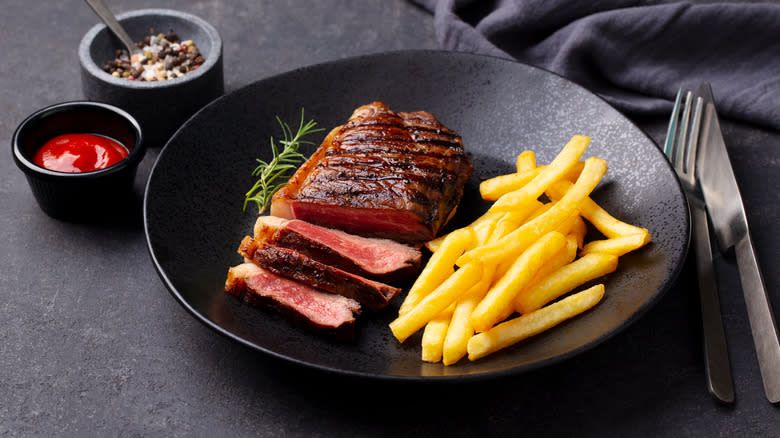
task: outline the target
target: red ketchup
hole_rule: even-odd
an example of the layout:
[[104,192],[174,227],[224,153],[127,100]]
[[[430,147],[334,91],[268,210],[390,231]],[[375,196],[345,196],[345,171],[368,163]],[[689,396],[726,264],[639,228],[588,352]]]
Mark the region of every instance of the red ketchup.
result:
[[91,134],[63,134],[48,141],[37,151],[34,157],[34,163],[47,169],[61,172],[76,173],[94,171],[108,167],[124,159],[128,154],[128,150],[121,144],[109,138]]

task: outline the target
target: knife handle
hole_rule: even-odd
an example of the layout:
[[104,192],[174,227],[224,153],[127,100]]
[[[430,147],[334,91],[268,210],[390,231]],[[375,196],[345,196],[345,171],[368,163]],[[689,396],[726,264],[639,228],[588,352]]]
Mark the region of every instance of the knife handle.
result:
[[702,318],[705,371],[708,388],[711,395],[723,403],[733,403],[735,396],[732,376],[725,333],[722,321],[719,293],[716,285],[708,221],[706,210],[692,201],[691,206],[692,222],[694,234],[694,242]]
[[766,395],[770,402],[775,403],[780,402],[780,343],[771,306],[763,279],[758,264],[752,240],[749,231],[735,246],[736,257],[750,325],[756,349],[757,357]]

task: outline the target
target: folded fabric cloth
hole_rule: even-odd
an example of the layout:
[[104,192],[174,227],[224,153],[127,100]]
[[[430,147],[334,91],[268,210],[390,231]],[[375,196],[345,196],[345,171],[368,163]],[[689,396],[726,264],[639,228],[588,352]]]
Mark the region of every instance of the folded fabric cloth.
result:
[[694,89],[704,80],[711,83],[720,115],[780,130],[780,4],[740,4],[732,3],[700,4],[654,1],[620,0],[598,1],[541,0],[413,0],[433,13],[436,34],[442,48],[510,58],[555,72],[593,91],[629,115],[648,115],[669,114],[678,87]]

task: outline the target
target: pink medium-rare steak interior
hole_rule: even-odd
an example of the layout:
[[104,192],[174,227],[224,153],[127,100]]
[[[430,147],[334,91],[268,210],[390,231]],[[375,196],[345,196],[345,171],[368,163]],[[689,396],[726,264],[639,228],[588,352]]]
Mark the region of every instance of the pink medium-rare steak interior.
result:
[[324,291],[354,299],[372,310],[379,310],[387,306],[392,298],[399,293],[400,289],[347,272],[340,269],[317,261],[303,254],[287,248],[283,248],[264,242],[258,242],[248,236],[243,239],[238,251],[241,255],[261,267],[274,273],[301,283]]
[[318,224],[324,227],[346,230],[359,235],[391,239],[407,242],[421,242],[429,240],[432,236],[432,230],[419,221],[419,216],[411,211],[376,208],[364,208],[327,204],[319,204],[308,202],[290,202],[290,212],[294,218]]
[[322,292],[310,287],[264,270],[261,274],[256,275],[247,279],[247,286],[261,295],[273,296],[276,301],[294,309],[316,324],[335,327],[354,320],[354,312],[359,309],[359,304],[354,300],[338,295]]
[[408,267],[418,267],[421,262],[421,252],[417,249],[388,239],[366,238],[334,229],[327,229],[299,220],[293,220],[287,225],[287,229],[306,236],[320,244],[350,258],[364,270],[373,274],[384,274]]
[[299,321],[303,321],[316,328],[325,329],[338,329],[345,325],[352,325],[355,320],[355,315],[360,313],[360,305],[356,301],[342,296],[323,292],[273,273],[251,263],[247,263],[230,268],[226,285],[226,291],[235,295],[242,296],[249,302],[255,304],[267,304],[271,302],[274,307],[290,315],[296,316]]
[[288,220],[272,216],[262,216],[257,219],[254,229],[254,239],[259,242],[266,242],[280,247],[292,249],[318,261],[358,275],[381,281],[390,281],[403,279],[419,271],[422,255],[418,248],[402,244],[389,239],[363,237],[335,229],[322,227],[300,220]]
[[300,167],[288,184],[274,196],[270,214],[291,219],[295,218],[360,235],[384,237],[407,242],[418,242],[431,239],[444,224],[460,200],[464,186],[473,169],[470,159],[463,149],[461,137],[441,123],[428,112],[396,113],[379,101],[357,108],[346,124],[331,131],[318,149],[306,163]]

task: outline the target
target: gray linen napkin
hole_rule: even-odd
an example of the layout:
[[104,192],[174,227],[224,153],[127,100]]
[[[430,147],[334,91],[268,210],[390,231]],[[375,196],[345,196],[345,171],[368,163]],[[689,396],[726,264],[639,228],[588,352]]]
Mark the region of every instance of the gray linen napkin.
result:
[[780,3],[741,4],[729,3],[697,4],[659,1],[615,0],[603,1],[573,0],[413,0],[433,13],[436,34],[442,48],[511,58],[552,71],[586,87],[629,115],[651,115],[668,114],[678,87],[696,88],[701,81],[710,81],[721,117],[727,117],[780,130]]

